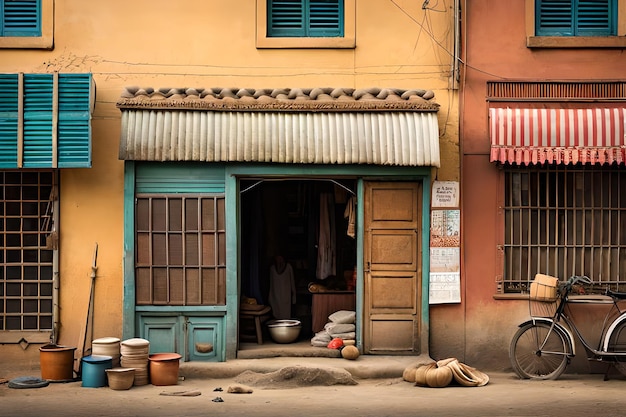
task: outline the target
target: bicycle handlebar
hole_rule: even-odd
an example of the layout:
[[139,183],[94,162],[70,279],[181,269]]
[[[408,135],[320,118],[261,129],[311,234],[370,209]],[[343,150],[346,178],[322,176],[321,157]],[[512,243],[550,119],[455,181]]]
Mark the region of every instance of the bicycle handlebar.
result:
[[573,276],[569,278],[568,283],[568,284],[573,285],[577,284],[578,283],[586,284],[590,284],[593,282],[592,281],[589,277],[585,276]]
[[591,284],[592,280],[586,276],[580,276],[572,275],[567,281],[563,282],[560,286],[560,291],[563,296],[567,296],[571,292],[572,288],[576,284]]

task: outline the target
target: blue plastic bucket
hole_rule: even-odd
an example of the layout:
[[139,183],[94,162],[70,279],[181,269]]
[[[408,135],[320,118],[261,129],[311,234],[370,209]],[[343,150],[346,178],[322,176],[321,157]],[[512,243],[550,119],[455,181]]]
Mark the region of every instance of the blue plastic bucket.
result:
[[107,385],[106,369],[112,369],[112,356],[104,356],[90,355],[82,358],[82,370],[81,375],[82,383],[82,387],[91,387],[95,388],[99,387],[103,387]]

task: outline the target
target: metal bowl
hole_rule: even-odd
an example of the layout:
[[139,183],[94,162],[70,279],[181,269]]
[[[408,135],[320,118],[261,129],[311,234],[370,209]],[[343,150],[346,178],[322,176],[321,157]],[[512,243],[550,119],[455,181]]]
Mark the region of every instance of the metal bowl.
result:
[[298,320],[272,320],[267,324],[270,335],[273,340],[277,343],[292,343],[298,339],[301,329],[301,322]]

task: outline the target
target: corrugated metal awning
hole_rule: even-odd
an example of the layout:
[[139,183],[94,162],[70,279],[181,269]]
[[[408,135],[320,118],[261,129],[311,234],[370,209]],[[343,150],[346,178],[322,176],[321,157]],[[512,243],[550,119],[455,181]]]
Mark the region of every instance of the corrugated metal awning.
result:
[[364,164],[410,166],[440,166],[438,121],[436,112],[439,106],[430,100],[434,94],[425,90],[407,90],[373,89],[317,89],[270,90],[222,89],[198,90],[194,89],[128,90],[118,104],[122,112],[122,127],[119,157],[124,160],[159,161],[253,162],[319,164]]
[[626,108],[489,108],[491,149],[490,160],[496,162],[522,164],[552,163],[563,164],[590,163],[615,163],[624,164],[626,160]]
[[436,113],[427,112],[373,113],[313,113],[221,112],[124,110],[122,116],[122,130],[120,148],[120,159],[129,160],[160,161],[255,162],[321,164],[365,164],[411,166],[440,166],[438,125]]

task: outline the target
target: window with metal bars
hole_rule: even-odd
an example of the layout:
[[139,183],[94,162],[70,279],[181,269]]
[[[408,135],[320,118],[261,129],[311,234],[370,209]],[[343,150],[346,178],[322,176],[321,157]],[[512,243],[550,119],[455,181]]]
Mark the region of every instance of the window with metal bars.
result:
[[224,196],[172,195],[138,195],[136,206],[136,305],[226,305],[225,213]]
[[267,36],[272,37],[343,37],[344,25],[344,4],[343,0],[267,0],[268,12]]
[[543,273],[565,279],[573,275],[586,275],[593,279],[598,291],[608,288],[626,291],[626,170],[613,166],[600,166],[582,165],[572,166],[555,165],[544,167],[504,166],[504,200],[503,205],[504,225],[503,244],[504,270],[500,290],[505,293],[526,292],[528,283],[536,273]]
[[2,196],[0,209],[0,330],[43,331],[53,330],[53,251],[48,244],[52,227],[51,220],[52,212],[50,203],[54,188],[54,172],[14,172],[6,171],[0,173],[0,192]]
[[617,27],[617,0],[535,0],[535,27],[537,36],[615,36]]

